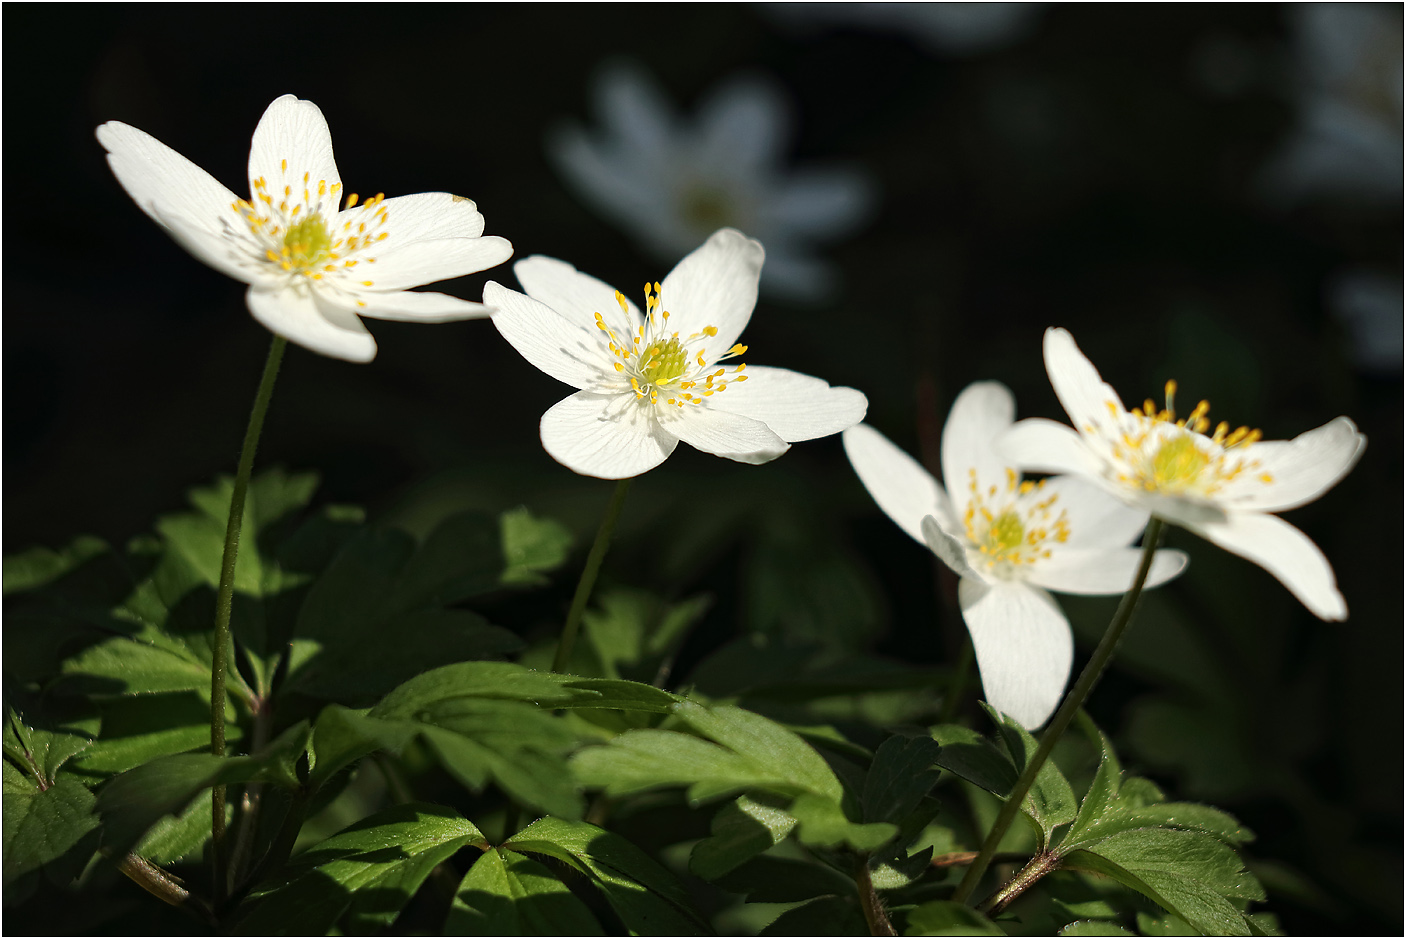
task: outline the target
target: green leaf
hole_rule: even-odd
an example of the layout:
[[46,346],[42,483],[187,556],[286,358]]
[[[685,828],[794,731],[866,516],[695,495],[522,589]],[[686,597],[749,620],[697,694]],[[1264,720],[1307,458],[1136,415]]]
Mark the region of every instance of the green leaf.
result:
[[905,936],[941,936],[964,935],[1002,936],[1007,934],[984,915],[964,904],[945,900],[927,901],[907,913],[907,926],[904,932]]
[[412,722],[379,720],[363,713],[334,704],[324,708],[314,725],[310,745],[310,770],[308,785],[313,792],[319,789],[347,765],[371,753],[383,749],[397,754],[420,730]]
[[704,919],[692,908],[687,892],[675,877],[626,839],[587,823],[548,817],[539,820],[511,837],[504,847],[517,851],[550,856],[567,863],[589,877],[600,890],[628,930],[635,935],[706,935],[711,933]]
[[366,818],[293,858],[274,878],[254,888],[235,927],[240,935],[324,935],[340,922],[346,933],[370,933],[389,926],[434,868],[466,845],[488,846],[478,829],[449,808],[410,802]]
[[1081,804],[1077,817],[1065,835],[1062,844],[1071,844],[1081,839],[1081,834],[1101,820],[1117,798],[1121,779],[1121,766],[1109,740],[1094,724],[1084,711],[1079,710],[1077,718],[1086,735],[1100,747],[1101,757],[1094,779]]
[[866,935],[870,932],[856,901],[846,896],[826,896],[811,901],[801,906],[783,913],[760,932],[761,936],[853,936]]
[[[1034,821],[1040,830],[1041,836],[1039,846],[1042,850],[1049,842],[1055,828],[1075,820],[1078,809],[1078,802],[1067,780],[1052,759],[1047,759],[1039,771],[1022,807],[1023,812]],[[1021,725],[983,702],[982,706],[997,725],[1017,774],[1021,774],[1038,748],[1038,743]]]
[[690,856],[689,869],[697,876],[705,880],[715,880],[783,840],[797,825],[796,819],[780,807],[744,795],[727,804],[714,814],[711,824],[711,835],[696,844]]
[[700,734],[728,748],[746,759],[760,770],[786,780],[796,788],[838,801],[844,795],[840,783],[824,760],[798,736],[770,720],[752,712],[726,705],[706,707],[685,699],[674,707],[678,717]]
[[1098,936],[1107,937],[1129,937],[1138,935],[1126,929],[1115,922],[1107,921],[1086,920],[1071,923],[1059,932],[1059,936],[1074,937]]
[[533,585],[546,583],[548,579],[542,575],[560,566],[567,559],[573,537],[567,527],[552,519],[536,518],[524,506],[504,513],[499,517],[500,527],[501,551],[505,566],[500,578],[501,583],[508,585]]
[[[100,704],[103,733],[87,748],[75,757],[70,766],[76,772],[86,775],[102,777],[129,770],[160,757],[208,748],[210,713],[207,676],[203,693],[191,692],[129,696],[105,701]],[[226,707],[226,739],[228,744],[237,744],[242,738],[233,707]]]
[[[3,780],[3,860],[4,882],[7,888],[21,878],[57,861],[76,848],[87,835],[98,827],[99,820],[93,811],[96,801],[92,793],[70,774],[60,774],[42,789],[34,779],[23,776],[15,766],[5,761]],[[88,858],[86,854],[77,861],[79,865]]]
[[792,903],[829,895],[849,896],[855,891],[854,882],[830,866],[814,861],[802,861],[768,855],[751,859],[718,880],[717,886],[729,892],[745,894],[749,903]]
[[101,725],[97,717],[63,721],[44,720],[45,726],[36,726],[39,722],[30,723],[24,716],[11,708],[4,730],[5,749],[32,775],[36,775],[41,787],[56,778],[59,770],[65,763],[91,746]]
[[1072,832],[1061,846],[1061,850],[1077,845],[1083,846],[1124,831],[1157,827],[1183,829],[1205,832],[1233,845],[1251,841],[1255,836],[1251,830],[1242,826],[1233,816],[1213,807],[1195,803],[1160,803],[1134,808],[1123,809],[1120,802],[1083,830],[1074,841]]
[[[131,853],[158,865],[170,864],[185,858],[203,847],[211,839],[212,809],[212,790],[207,789],[200,792],[185,810],[174,816],[164,816],[155,823]],[[226,803],[227,822],[233,818],[233,803]]]
[[696,803],[731,792],[755,787],[791,793],[795,790],[784,777],[754,765],[751,761],[718,745],[681,732],[650,729],[626,731],[603,746],[589,747],[577,752],[570,761],[572,771],[583,785],[603,787],[607,795],[618,796],[665,786],[687,786],[689,800]]
[[941,747],[930,737],[891,736],[879,747],[865,779],[860,802],[865,822],[899,822],[913,810],[934,785],[941,771],[933,764]]
[[503,849],[488,849],[476,862],[461,882],[444,928],[444,935],[493,936],[531,936],[604,935],[604,931],[588,907],[544,866],[523,855]]
[[688,631],[705,613],[710,602],[707,597],[695,597],[677,604],[668,604],[649,592],[629,589],[615,589],[602,594],[593,608],[587,610],[583,617],[584,633],[607,675],[612,678],[629,677],[642,681],[652,681],[660,666],[682,641]]
[[3,593],[7,596],[36,589],[45,586],[110,551],[106,542],[92,536],[79,536],[64,548],[57,551],[41,547],[34,547],[3,558]]
[[805,844],[820,847],[835,847],[844,842],[857,851],[866,853],[874,851],[894,837],[898,831],[898,825],[885,822],[861,824],[850,821],[840,804],[832,799],[812,793],[802,793],[792,804],[790,811],[799,823],[798,839]]
[[1243,871],[1236,853],[1214,838],[1201,832],[1160,829],[1141,829],[1118,833],[1086,849],[1074,851],[1062,859],[1062,867],[1107,875],[1158,903],[1161,907],[1185,919],[1192,927],[1208,935],[1249,935],[1249,928],[1240,911],[1225,898],[1263,899],[1263,891],[1250,873]]
[[1170,914],[1159,917],[1154,916],[1144,912],[1138,912],[1136,917],[1139,931],[1143,936],[1197,936],[1201,934],[1180,917]]
[[871,860],[871,882],[876,890],[895,890],[910,884],[930,871],[934,848],[930,845],[909,855],[901,849],[902,842],[900,839],[898,856],[881,860],[877,857]]
[[931,733],[941,747],[934,761],[936,765],[998,796],[1008,795],[1019,776],[1009,757],[991,742],[974,730],[960,725],[941,725],[931,728]]

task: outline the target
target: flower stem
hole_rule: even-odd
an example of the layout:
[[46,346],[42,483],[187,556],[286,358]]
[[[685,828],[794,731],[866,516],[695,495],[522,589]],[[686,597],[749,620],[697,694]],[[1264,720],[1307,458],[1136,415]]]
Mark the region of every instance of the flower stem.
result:
[[552,664],[552,672],[562,672],[572,651],[584,609],[596,579],[633,478],[628,476],[618,482],[606,511],[582,572]]
[[[234,577],[245,501],[255,453],[275,381],[286,345],[286,339],[275,335],[271,344],[244,438],[232,494],[224,544],[217,598],[216,619],[212,654],[211,710],[211,753],[216,756],[225,755],[225,726],[226,674],[231,643],[230,626]],[[223,859],[225,828],[225,788],[217,785],[212,792],[212,864],[214,880],[214,905],[218,909],[227,895]]]
[[952,897],[956,902],[967,902],[990,863],[996,850],[1055,745],[1082,706],[1109,663],[1131,619],[1147,578],[1164,525],[1162,520],[1154,516],[1149,521],[1143,535],[1143,553],[1132,587],[1123,597],[1103,638],[1074,686],[1051,721],[1038,746],[1003,806],[984,842],[976,860],[968,869]]
[[898,935],[887,915],[873,885],[867,857],[860,857],[856,868],[855,879],[861,906],[871,936],[894,936]]

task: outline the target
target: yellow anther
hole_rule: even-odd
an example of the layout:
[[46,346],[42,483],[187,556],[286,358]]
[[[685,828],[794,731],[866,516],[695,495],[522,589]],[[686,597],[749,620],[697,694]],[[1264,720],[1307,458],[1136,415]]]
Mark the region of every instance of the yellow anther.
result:
[[718,329],[713,326],[706,326],[702,330],[703,334],[711,338],[716,336],[718,333]]
[[282,172],[286,173],[287,169],[287,160],[283,159],[281,162]]
[[619,362],[613,363],[614,369],[618,372],[623,372],[624,368],[623,364]]
[[350,209],[356,206],[359,200],[359,196],[355,193],[351,193],[347,199],[346,209]]

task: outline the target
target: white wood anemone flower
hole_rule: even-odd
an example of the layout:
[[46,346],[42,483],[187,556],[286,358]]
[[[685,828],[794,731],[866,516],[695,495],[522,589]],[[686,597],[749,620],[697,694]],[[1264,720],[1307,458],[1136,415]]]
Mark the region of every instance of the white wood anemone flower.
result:
[[800,301],[818,301],[834,286],[833,268],[811,253],[813,244],[833,240],[858,227],[873,212],[876,186],[859,169],[841,166],[789,168],[782,159],[790,134],[790,107],[777,84],[758,76],[737,76],[707,93],[694,119],[682,119],[646,71],[630,63],[618,63],[604,70],[592,87],[601,127],[593,132],[573,123],[558,127],[547,139],[548,156],[580,197],[636,237],[642,249],[670,262],[725,225],[751,233],[768,247],[768,263],[761,286],[768,294]]
[[513,248],[503,237],[483,236],[484,220],[471,200],[442,191],[389,198],[380,193],[359,203],[357,194],[344,194],[325,118],[314,103],[287,94],[270,103],[254,132],[248,163],[250,198],[240,198],[199,167],[143,131],[113,120],[95,130],[114,175],[140,208],[199,261],[250,286],[245,297],[252,316],[272,332],[318,353],[355,362],[369,362],[376,355],[376,343],[358,317],[429,323],[489,316],[492,308],[440,293],[412,292],[408,288],[484,270],[510,258]]
[[579,390],[545,412],[539,425],[543,446],[552,457],[578,473],[609,479],[634,477],[662,463],[681,440],[700,450],[745,463],[760,464],[782,455],[793,442],[835,434],[863,419],[868,401],[862,393],[786,369],[747,365],[738,360],[748,349],[736,341],[753,313],[764,255],[761,244],[734,230],[722,228],[682,260],[661,283],[646,284],[644,313],[615,289],[561,261],[537,255],[517,262],[513,269],[527,295],[488,282],[484,300],[499,309],[492,321],[506,340],[534,366]]
[[[862,424],[845,431],[842,440],[852,465],[879,507],[911,537],[924,544],[960,577],[957,597],[971,638],[987,702],[1032,730],[1044,724],[1058,706],[1070,673],[1074,649],[1068,621],[1048,591],[1090,595],[1121,594],[1132,588],[1142,551],[1131,546],[1148,521],[1148,514],[1129,508],[1080,478],[1062,476],[1029,482],[995,452],[994,440],[1012,427],[1015,403],[1010,390],[996,381],[969,385],[954,402],[942,435],[941,461],[947,489],[921,465],[872,427]],[[1185,554],[1174,550],[1158,550],[1145,585],[1155,587],[1177,576],[1187,564]]]
[[1217,545],[1259,565],[1283,583],[1311,612],[1325,620],[1345,620],[1348,611],[1326,557],[1304,533],[1270,513],[1296,508],[1318,498],[1348,473],[1365,449],[1366,439],[1348,417],[1340,417],[1289,441],[1262,441],[1260,431],[1219,423],[1210,434],[1209,403],[1201,400],[1188,416],[1178,419],[1174,409],[1175,382],[1166,383],[1166,408],[1159,410],[1151,400],[1129,411],[1064,329],[1051,327],[1044,335],[1044,357],[1049,378],[1074,427],[1039,418],[1022,421],[997,443],[1003,455],[1017,465],[1042,471],[1080,474],[1129,505],[1190,530]]

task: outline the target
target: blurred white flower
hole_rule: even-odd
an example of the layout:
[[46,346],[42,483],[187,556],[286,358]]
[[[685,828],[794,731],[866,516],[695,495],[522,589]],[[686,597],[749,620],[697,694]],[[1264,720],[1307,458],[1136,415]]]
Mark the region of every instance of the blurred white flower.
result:
[[1043,3],[1026,2],[850,3],[799,2],[795,3],[763,3],[762,8],[778,20],[796,24],[831,23],[898,32],[914,38],[935,53],[954,55],[976,54],[1017,41],[1032,31]]
[[[1029,483],[995,452],[993,441],[1012,426],[1015,402],[1008,388],[995,381],[968,385],[954,403],[942,435],[941,459],[947,490],[921,465],[868,425],[861,424],[843,432],[844,447],[858,475],[881,509],[915,540],[925,544],[959,576],[959,601],[972,641],[987,701],[1031,730],[1043,724],[1057,708],[1070,672],[1074,647],[1068,621],[1048,591],[1093,595],[1125,593],[1132,586],[1142,551],[1129,547],[1146,525],[1149,514],[1127,507],[1081,479],[1063,476]],[[1146,586],[1156,586],[1178,575],[1187,563],[1184,553],[1160,549],[1155,557]]]
[[1018,466],[1045,471],[1083,475],[1129,505],[1194,532],[1222,548],[1254,562],[1276,577],[1314,614],[1325,620],[1345,620],[1348,611],[1326,557],[1304,533],[1271,513],[1295,508],[1317,499],[1350,471],[1366,447],[1366,437],[1344,416],[1288,441],[1261,441],[1259,431],[1241,427],[1232,432],[1224,421],[1207,436],[1209,403],[1202,400],[1187,417],[1177,419],[1174,408],[1175,382],[1166,383],[1166,408],[1159,411],[1151,400],[1129,411],[1064,329],[1050,328],[1044,338],[1044,360],[1052,384],[1074,427],[1039,418],[1020,421],[998,443],[999,451]]
[[593,88],[600,128],[593,133],[573,124],[558,129],[548,137],[548,155],[579,196],[633,235],[644,250],[665,262],[680,256],[724,225],[747,231],[766,244],[768,257],[762,285],[766,291],[800,300],[815,300],[831,289],[835,275],[826,263],[810,255],[813,244],[843,236],[867,218],[875,201],[873,184],[860,171],[842,167],[787,169],[781,161],[791,134],[788,104],[775,84],[758,77],[737,77],[719,86],[700,104],[695,121],[681,121],[651,78],[632,64],[617,64],[604,70]]
[[868,404],[862,393],[782,368],[750,367],[737,360],[748,348],[737,342],[754,309],[764,255],[762,245],[734,230],[722,229],[677,264],[661,284],[646,285],[644,313],[615,289],[559,260],[536,255],[515,263],[514,270],[527,296],[489,281],[484,298],[498,309],[492,321],[507,341],[535,367],[579,390],[545,412],[539,425],[543,446],[552,457],[578,473],[612,479],[636,476],[662,463],[681,440],[703,451],[745,463],[767,463],[789,449],[789,443],[834,434],[862,420]]
[[1345,324],[1352,338],[1352,359],[1362,371],[1377,373],[1401,373],[1403,365],[1403,286],[1400,274],[1393,276],[1367,269],[1348,269],[1336,273],[1328,282],[1325,299],[1330,312]]
[[439,293],[410,291],[406,288],[480,271],[505,261],[513,252],[508,240],[482,236],[484,221],[471,200],[442,191],[386,199],[381,193],[358,204],[358,195],[344,195],[325,118],[315,104],[286,94],[269,105],[254,132],[248,166],[250,197],[242,200],[189,160],[144,132],[118,121],[101,124],[96,132],[114,175],[140,208],[198,260],[250,286],[245,298],[252,315],[272,332],[321,354],[356,362],[371,361],[377,345],[358,317],[417,322],[441,322],[490,315],[491,308]]
[[1278,154],[1265,169],[1261,185],[1275,197],[1292,201],[1315,195],[1360,198],[1384,204],[1400,203],[1403,191],[1403,42],[1400,4],[1348,3],[1303,3],[1286,6],[1293,30],[1293,83],[1298,111],[1295,129]]

